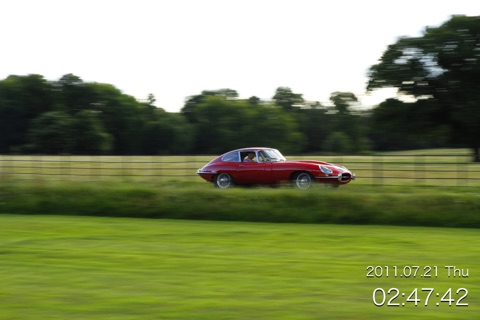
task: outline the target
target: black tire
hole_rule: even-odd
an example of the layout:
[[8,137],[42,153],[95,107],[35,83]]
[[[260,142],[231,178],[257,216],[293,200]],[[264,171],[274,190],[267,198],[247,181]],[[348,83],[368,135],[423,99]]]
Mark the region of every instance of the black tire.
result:
[[233,180],[231,176],[229,174],[225,173],[220,173],[214,177],[214,181],[213,182],[216,188],[226,189],[229,188],[233,186]]
[[313,177],[310,173],[306,172],[298,172],[293,175],[292,181],[294,186],[299,189],[304,190],[310,189],[314,182],[314,178]]

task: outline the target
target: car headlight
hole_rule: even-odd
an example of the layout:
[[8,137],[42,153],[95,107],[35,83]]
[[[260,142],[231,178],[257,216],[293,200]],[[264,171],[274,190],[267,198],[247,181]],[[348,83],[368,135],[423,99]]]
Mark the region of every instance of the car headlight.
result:
[[320,170],[324,173],[327,174],[332,174],[333,171],[329,168],[322,165],[319,165]]

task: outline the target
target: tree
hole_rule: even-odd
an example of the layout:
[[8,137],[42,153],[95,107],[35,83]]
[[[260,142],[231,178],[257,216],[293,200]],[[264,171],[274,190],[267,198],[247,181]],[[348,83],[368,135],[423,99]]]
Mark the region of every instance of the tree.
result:
[[106,131],[97,113],[90,110],[84,110],[77,113],[75,117],[74,128],[74,135],[71,137],[74,141],[73,154],[93,155],[108,154],[112,149],[112,136],[108,133]]
[[147,107],[138,102],[131,96],[124,94],[118,89],[111,84],[93,83],[85,84],[91,97],[87,108],[93,112],[97,113],[106,131],[113,139],[113,144],[112,153],[117,154],[141,154],[141,131],[137,129],[140,128],[145,120],[142,113]]
[[281,107],[285,110],[292,110],[294,105],[303,104],[304,102],[304,98],[303,100],[302,94],[293,93],[291,89],[287,87],[280,87],[276,89],[276,92],[273,98],[274,102],[275,100],[275,104]]
[[194,112],[194,116],[196,120],[194,126],[195,144],[194,142],[195,151],[199,153],[220,153],[230,149],[237,148],[244,146],[249,135],[244,133],[246,129],[251,123],[252,119],[248,115],[249,108],[244,101],[232,100],[227,100],[223,97],[217,96],[208,96],[203,99],[201,103],[196,106]]
[[443,147],[448,144],[449,127],[436,122],[434,116],[437,108],[433,103],[433,101],[423,100],[413,103],[404,102],[397,99],[388,99],[373,109],[369,120],[370,122],[369,130],[376,149],[381,150],[392,150],[421,149]]
[[89,109],[92,102],[94,102],[94,97],[93,92],[87,83],[84,83],[81,78],[73,74],[65,74],[57,81],[53,82],[52,86],[55,93],[56,104],[57,104],[56,108],[68,112],[72,115],[83,110]]
[[354,93],[348,92],[333,92],[330,96],[330,100],[334,105],[336,112],[341,115],[350,114],[350,108],[355,105],[358,104],[358,100]]
[[426,28],[421,37],[406,37],[398,39],[396,43],[389,46],[381,58],[380,63],[370,67],[368,90],[387,87],[398,88],[400,94],[412,96],[418,101],[415,110],[422,107],[420,100],[430,100],[435,107],[431,116],[439,125],[445,125],[449,127],[450,139],[464,144],[473,149],[474,161],[480,162],[480,81],[480,17],[454,16],[438,27]]
[[160,108],[155,110],[153,115],[143,123],[141,139],[142,150],[142,154],[154,155],[163,154],[185,154],[191,152],[192,133],[191,126],[183,116],[177,113],[169,113]]
[[248,98],[248,102],[253,106],[256,106],[260,104],[261,103],[261,99],[255,96],[250,96],[252,97]]
[[198,95],[194,95],[187,98],[184,105],[181,110],[181,113],[187,118],[190,123],[195,123],[199,120],[196,117],[196,109],[201,103],[205,101],[206,98],[212,96],[216,96],[220,97],[224,100],[232,100],[238,98],[238,94],[235,90],[226,88],[228,89],[210,90],[206,90],[202,91],[202,93]]
[[20,149],[27,141],[27,133],[31,121],[43,113],[53,109],[53,97],[50,83],[44,79],[41,75],[32,74],[25,76],[19,76],[13,75],[9,76],[4,80],[0,81],[0,153],[12,152]]
[[255,108],[251,116],[248,135],[252,141],[247,145],[253,145],[264,146],[276,148],[287,154],[299,152],[303,150],[307,142],[305,135],[301,130],[295,113],[288,112],[274,105],[270,105],[266,104]]
[[268,146],[278,148],[285,152],[300,152],[304,144],[304,137],[298,129],[298,124],[293,115],[276,106],[263,104],[255,106],[244,100],[228,100],[223,97],[215,96],[208,96],[199,104],[195,108],[194,114],[196,121],[193,125],[194,131],[194,148],[195,153],[212,154],[221,153],[233,149],[248,146]]
[[321,108],[320,105],[315,105],[315,108],[302,110],[295,115],[299,125],[299,129],[306,138],[306,143],[304,151],[309,152],[321,151],[324,150],[326,139],[332,130],[333,120],[333,115],[327,113],[327,108]]
[[336,131],[336,132],[331,133],[325,142],[325,150],[331,152],[343,154],[348,154],[352,152],[352,141],[344,132],[340,132]]
[[30,144],[26,147],[31,151],[46,154],[56,154],[71,153],[75,143],[74,138],[75,134],[74,125],[75,121],[70,115],[62,111],[52,111],[44,113],[37,118],[33,120],[32,124],[29,130],[29,138]]
[[72,152],[83,154],[100,154],[104,153],[123,154],[142,154],[141,137],[141,128],[144,122],[149,120],[155,109],[153,105],[155,98],[151,93],[148,97],[148,103],[141,103],[131,96],[124,94],[117,88],[111,84],[95,83],[86,83],[78,76],[71,74],[66,74],[52,84],[55,100],[55,110],[60,110],[69,114],[72,118],[76,119],[75,126],[83,130],[82,136],[75,139],[76,143]]
[[[343,133],[348,139],[349,144],[348,148],[340,148],[341,152],[345,153],[347,150],[352,153],[358,153],[368,151],[370,144],[367,138],[366,129],[363,123],[363,119],[362,114],[358,112],[356,113],[352,112],[351,108],[358,104],[358,99],[352,92],[335,92],[331,94],[330,99],[334,106],[335,113],[332,115],[333,121],[333,131],[338,134],[335,137],[335,141],[344,141],[338,133]],[[330,143],[333,139],[329,139]]]
[[148,99],[147,97],[148,103],[149,106],[153,106],[156,101],[156,100],[155,96],[151,93],[149,94],[148,95]]

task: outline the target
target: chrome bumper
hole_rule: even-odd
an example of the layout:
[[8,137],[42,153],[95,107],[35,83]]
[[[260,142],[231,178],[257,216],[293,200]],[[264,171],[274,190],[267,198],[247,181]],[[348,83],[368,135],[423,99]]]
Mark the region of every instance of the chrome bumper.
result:
[[215,174],[218,172],[214,171],[203,171],[202,169],[198,169],[196,173],[199,174]]
[[[342,181],[342,174],[337,174],[339,175],[325,176],[317,176],[314,178],[319,179],[336,179],[340,181]],[[356,174],[352,173],[351,176],[351,180],[355,180],[356,178]]]

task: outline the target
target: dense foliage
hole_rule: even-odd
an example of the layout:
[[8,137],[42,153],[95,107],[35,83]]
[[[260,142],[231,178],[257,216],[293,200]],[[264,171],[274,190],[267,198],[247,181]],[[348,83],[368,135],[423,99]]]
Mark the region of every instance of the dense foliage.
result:
[[302,93],[296,93],[287,87],[278,87],[270,101],[262,101],[256,96],[240,100],[238,93],[231,88],[205,91],[187,98],[180,113],[171,113],[154,106],[155,98],[151,94],[146,101],[139,101],[109,84],[84,82],[76,75],[68,74],[53,82],[37,74],[9,76],[0,82],[0,153],[149,155],[164,154],[218,154],[238,147],[253,146],[265,146],[276,147],[286,153],[319,152],[350,154],[364,153],[373,150],[391,150],[466,146],[474,150],[475,160],[480,161],[480,36],[480,17],[455,16],[438,28],[426,28],[422,37],[402,38],[388,47],[378,63],[370,68],[368,90],[387,87],[399,88],[399,95],[408,95],[413,103],[395,99],[387,100],[371,110],[361,111],[357,97],[349,92],[332,92],[329,105],[304,100]]
[[[459,143],[469,147],[474,151],[474,160],[480,162],[480,17],[453,16],[450,20],[435,28],[426,28],[422,36],[402,38],[388,47],[377,65],[372,66],[370,70],[370,80],[368,86],[370,90],[387,87],[396,87],[401,94],[414,98],[415,102],[386,101],[380,106],[373,123],[376,128],[376,136],[383,136],[381,144],[389,143],[391,139],[398,139],[398,133],[390,125],[393,121],[395,128],[406,125],[416,137],[417,141],[422,144],[436,139],[439,144],[448,139],[451,143]],[[406,140],[415,139],[410,134]]]
[[[222,89],[214,91],[206,91],[188,98],[180,113],[170,113],[153,105],[155,98],[151,94],[147,102],[141,102],[123,93],[112,85],[99,83],[85,83],[77,76],[69,74],[56,81],[48,81],[41,76],[32,74],[25,76],[10,76],[0,82],[0,153],[75,154],[113,154],[122,155],[131,154],[144,155],[167,154],[218,154],[238,147],[253,146],[269,146],[278,148],[285,152],[326,151],[347,153],[364,151],[368,144],[358,143],[365,140],[365,131],[361,129],[361,116],[350,113],[350,101],[341,101],[338,97],[344,95],[356,101],[351,93],[332,93],[333,107],[326,107],[317,103],[311,106],[304,102],[301,94],[292,93],[290,88],[280,87],[270,103],[257,98],[239,99],[236,90]],[[342,133],[342,141],[338,150],[336,137]]]

